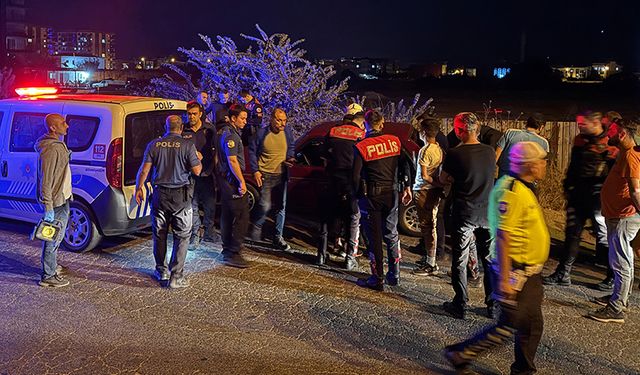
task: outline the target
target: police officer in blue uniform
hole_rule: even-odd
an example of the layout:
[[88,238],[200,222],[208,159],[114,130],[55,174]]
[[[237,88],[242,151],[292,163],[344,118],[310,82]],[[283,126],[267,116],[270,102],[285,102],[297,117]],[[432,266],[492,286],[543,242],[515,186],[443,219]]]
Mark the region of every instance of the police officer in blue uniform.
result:
[[204,109],[199,103],[192,101],[187,104],[187,111],[188,125],[184,130],[182,137],[193,142],[196,147],[197,153],[201,158],[202,170],[199,176],[193,176],[194,188],[194,194],[192,202],[193,212],[192,232],[190,242],[191,248],[195,249],[199,246],[201,238],[200,233],[200,228],[201,224],[199,208],[202,206],[204,217],[202,222],[204,229],[202,240],[209,242],[217,242],[214,223],[216,206],[216,185],[214,169],[214,158],[217,141],[217,134],[212,124],[207,121],[203,122],[201,119]]
[[[135,199],[138,205],[142,204],[145,193],[143,187],[150,173],[153,192],[151,199],[151,207],[153,242],[153,249],[156,265],[155,275],[161,283],[169,281],[169,288],[184,288],[189,286],[189,282],[183,275],[185,260],[192,226],[192,206],[193,188],[189,178],[191,173],[198,176],[203,168],[196,151],[195,145],[190,141],[182,138],[183,124],[182,119],[178,116],[172,115],[167,117],[165,126],[166,132],[163,137],[150,142],[145,150],[143,162],[137,175]],[[168,266],[166,258],[167,252],[167,238],[169,226],[171,226],[174,240],[171,260]]]
[[400,243],[397,229],[398,213],[398,191],[403,190],[402,203],[406,205],[411,202],[410,173],[407,163],[403,163],[400,168],[401,143],[398,137],[381,133],[384,123],[384,118],[379,112],[371,110],[365,114],[365,121],[367,132],[366,138],[355,145],[355,151],[353,175],[353,184],[361,198],[359,202],[365,233],[369,241],[368,250],[371,266],[372,276],[367,279],[361,279],[357,280],[357,285],[380,291],[384,291],[384,270],[382,244],[383,238],[387,248],[388,262],[388,271],[386,275],[387,284],[393,286],[398,285],[399,281]]
[[241,105],[235,104],[229,108],[228,116],[230,120],[221,131],[219,139],[220,145],[218,149],[219,161],[219,168],[221,176],[219,184],[221,195],[221,214],[220,223],[223,247],[222,255],[225,264],[233,267],[244,268],[250,266],[241,254],[242,244],[248,228],[249,218],[249,210],[246,184],[243,175],[245,164],[244,149],[241,138],[242,129],[246,126],[248,113],[247,109]]

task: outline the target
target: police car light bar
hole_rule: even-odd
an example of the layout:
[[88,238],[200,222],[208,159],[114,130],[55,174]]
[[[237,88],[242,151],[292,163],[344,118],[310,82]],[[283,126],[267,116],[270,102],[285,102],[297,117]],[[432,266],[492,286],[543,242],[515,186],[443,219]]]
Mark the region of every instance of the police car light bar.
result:
[[45,95],[56,94],[58,91],[58,89],[54,87],[26,87],[22,88],[16,88],[15,91],[19,96],[32,96]]

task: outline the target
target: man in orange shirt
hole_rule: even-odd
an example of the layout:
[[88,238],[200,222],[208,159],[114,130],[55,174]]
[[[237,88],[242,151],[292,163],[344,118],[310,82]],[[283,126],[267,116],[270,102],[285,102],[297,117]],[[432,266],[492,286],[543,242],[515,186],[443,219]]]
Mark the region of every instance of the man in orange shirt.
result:
[[611,295],[598,298],[593,301],[606,307],[593,312],[588,315],[592,319],[603,322],[613,322],[624,323],[624,313],[627,309],[634,279],[634,253],[631,242],[640,229],[640,172],[640,153],[638,133],[640,129],[640,122],[619,120],[610,125],[608,133],[609,144],[617,147],[620,151],[619,155],[602,188],[601,195],[602,213],[606,221],[609,250],[609,261],[614,274],[614,287]]

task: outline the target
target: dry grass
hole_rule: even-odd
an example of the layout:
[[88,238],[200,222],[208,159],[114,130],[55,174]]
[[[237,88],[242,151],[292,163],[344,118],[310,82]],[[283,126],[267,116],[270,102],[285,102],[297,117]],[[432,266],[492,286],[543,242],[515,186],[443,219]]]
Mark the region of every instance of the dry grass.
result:
[[565,200],[563,189],[563,184],[564,174],[556,168],[550,166],[547,171],[547,175],[545,179],[539,182],[538,187],[538,198],[540,203],[543,208],[550,210],[564,212]]

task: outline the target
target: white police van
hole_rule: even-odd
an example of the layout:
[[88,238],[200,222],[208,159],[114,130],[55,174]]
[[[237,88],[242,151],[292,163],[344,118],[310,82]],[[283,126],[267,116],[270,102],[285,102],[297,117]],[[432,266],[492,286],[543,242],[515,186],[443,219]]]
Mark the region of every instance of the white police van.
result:
[[146,198],[139,207],[134,197],[136,175],[142,161],[144,151],[149,141],[163,135],[166,116],[174,114],[181,115],[186,114],[186,102],[166,99],[128,96],[100,95],[58,95],[46,88],[16,89],[21,98],[0,100],[0,217],[36,223],[43,215],[43,210],[36,198],[37,154],[34,149],[35,141],[47,131],[43,120],[48,113],[61,113],[69,125],[68,133],[64,140],[72,152],[71,159],[73,198],[71,205],[69,222],[63,245],[73,251],[83,251],[93,249],[104,236],[121,235],[146,227],[150,224],[150,214],[149,197],[151,188],[148,182],[145,188]]

